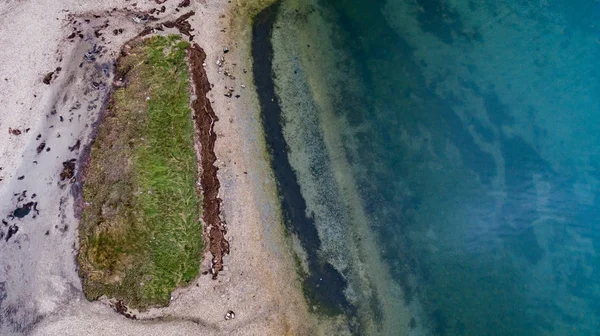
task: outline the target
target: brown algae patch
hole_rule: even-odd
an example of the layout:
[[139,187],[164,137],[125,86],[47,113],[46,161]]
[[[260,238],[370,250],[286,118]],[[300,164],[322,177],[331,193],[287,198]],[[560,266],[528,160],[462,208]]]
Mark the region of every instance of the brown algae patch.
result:
[[217,175],[218,168],[214,165],[217,159],[214,149],[217,136],[214,130],[214,124],[218,119],[207,97],[208,93],[211,89],[204,67],[206,56],[205,52],[195,43],[189,50],[189,58],[194,86],[194,91],[198,98],[193,101],[192,105],[200,148],[201,184],[203,195],[203,220],[207,226],[206,230],[208,235],[209,249],[213,257],[211,261],[211,272],[214,279],[223,268],[223,256],[229,253],[229,244],[225,237],[226,231],[226,224],[220,217],[222,200],[218,197],[220,185]]
[[129,307],[143,310],[153,306],[166,306],[175,287],[186,285],[198,275],[203,249],[203,238],[200,217],[200,192],[196,185],[198,174],[193,140],[194,130],[190,107],[190,84],[186,54],[189,44],[172,35],[167,37],[157,36],[131,43],[123,49],[122,56],[118,61],[116,78],[119,85],[115,90],[99,127],[83,176],[83,199],[85,203],[79,228],[80,249],[78,259],[84,291],[88,299],[96,299],[103,296],[121,301]]

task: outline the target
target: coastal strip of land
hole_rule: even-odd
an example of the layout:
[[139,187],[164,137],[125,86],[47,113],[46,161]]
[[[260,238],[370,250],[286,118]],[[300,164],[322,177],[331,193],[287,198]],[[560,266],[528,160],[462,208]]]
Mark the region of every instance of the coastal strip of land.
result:
[[[7,224],[1,228],[6,235],[0,244],[3,260],[0,275],[0,332],[4,335],[108,335],[117,334],[140,335],[221,335],[288,335],[319,334],[297,281],[293,258],[284,234],[275,183],[270,169],[259,116],[258,101],[254,90],[250,49],[251,19],[248,9],[257,10],[265,4],[188,1],[172,0],[131,3],[123,0],[89,3],[68,0],[57,4],[52,0],[6,2],[0,5],[0,27],[3,31],[0,59],[3,75],[0,96],[6,109],[1,111],[0,128],[9,136],[0,138],[0,211]],[[211,216],[216,224],[200,228],[198,218],[206,219],[205,195],[197,194],[194,202],[181,204],[186,219],[177,218],[197,236],[213,227],[227,239],[229,254],[212,255],[210,239],[201,249],[201,239],[182,249],[182,259],[168,265],[186,264],[166,277],[171,282],[158,284],[146,294],[144,288],[154,279],[144,279],[130,288],[137,288],[135,299],[126,303],[141,310],[134,313],[122,309],[130,292],[115,287],[113,294],[128,294],[116,302],[103,295],[93,302],[87,299],[80,279],[77,258],[79,249],[77,212],[84,214],[87,205],[76,202],[77,193],[85,187],[83,164],[86,150],[101,131],[98,126],[108,119],[99,119],[110,101],[110,94],[123,73],[116,70],[124,46],[137,36],[169,35],[174,33],[183,35],[181,42],[197,43],[207,56],[202,63],[209,86],[199,87],[195,77],[192,81],[193,92],[182,82],[190,125],[199,125],[197,110],[190,109],[196,100],[204,113],[207,100],[215,114],[205,121],[211,125],[209,138],[214,139],[214,156],[207,159],[213,167],[207,172],[218,179],[220,187],[211,191],[211,199],[219,205]],[[137,264],[113,249],[106,259],[98,258],[94,262],[104,267],[101,273],[89,272],[89,276],[112,285],[123,279],[141,279],[126,276]],[[185,189],[188,200],[206,166],[201,163],[186,171]],[[199,141],[200,134],[193,134],[194,148],[184,156],[197,162],[193,149],[201,153],[208,148]],[[167,205],[154,202],[155,186],[145,189],[143,197],[156,209]],[[166,92],[149,90],[140,105],[151,106],[154,98]],[[160,57],[183,56],[171,46],[163,48]],[[129,253],[152,261],[152,254],[131,248]],[[149,138],[132,136],[142,147]],[[139,200],[143,195],[134,189],[132,199]],[[154,164],[153,157],[140,155],[147,162]],[[203,209],[188,209],[199,201]],[[103,162],[106,167],[117,160],[111,158]],[[107,215],[116,207],[103,207]],[[186,241],[183,234],[175,242]],[[170,286],[178,287],[167,295]]]

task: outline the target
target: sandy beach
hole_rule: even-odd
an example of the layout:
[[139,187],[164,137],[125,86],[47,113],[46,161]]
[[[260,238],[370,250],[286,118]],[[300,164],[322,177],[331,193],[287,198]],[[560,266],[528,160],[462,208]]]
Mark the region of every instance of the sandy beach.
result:
[[[249,41],[251,32],[248,11],[260,8],[260,3],[242,4],[219,1],[76,1],[9,1],[0,4],[0,75],[0,133],[0,209],[3,220],[0,253],[3,257],[0,270],[0,334],[5,335],[218,335],[299,335],[316,333],[298,283],[291,254],[283,230],[275,185],[269,165],[261,127],[256,95],[253,89]],[[221,216],[226,223],[230,253],[224,256],[223,269],[215,280],[208,274],[202,275],[189,286],[174,291],[170,306],[136,314],[138,320],[132,320],[116,313],[107,301],[88,302],[83,295],[76,265],[78,221],[75,216],[74,194],[79,186],[76,176],[81,152],[89,145],[94,126],[105,104],[112,82],[112,66],[124,44],[150,26],[176,18],[190,11],[195,12],[188,20],[194,40],[207,54],[205,71],[213,88],[207,95],[219,120],[214,126],[217,137],[215,148],[220,184]],[[209,271],[211,256],[206,255],[200,271]],[[75,174],[63,174],[70,162],[75,162]],[[235,318],[227,320],[223,317],[229,311],[235,312]],[[225,96],[232,89],[235,97]]]

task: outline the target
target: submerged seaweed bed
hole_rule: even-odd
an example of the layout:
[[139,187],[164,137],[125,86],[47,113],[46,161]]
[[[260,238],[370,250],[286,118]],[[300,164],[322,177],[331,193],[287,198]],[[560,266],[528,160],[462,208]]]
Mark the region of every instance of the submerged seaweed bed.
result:
[[318,255],[323,244],[315,225],[314,219],[306,215],[306,202],[301,193],[299,182],[288,157],[289,148],[282,132],[282,113],[280,103],[275,91],[275,85],[273,79],[273,47],[271,41],[275,20],[279,10],[280,2],[275,2],[255,16],[253,26],[252,50],[254,73],[254,79],[261,109],[261,117],[264,130],[272,168],[278,187],[278,192],[282,202],[282,210],[288,235],[297,237],[305,256],[307,269],[303,269],[301,258],[296,254],[296,266],[298,274],[301,279],[303,292],[307,301],[319,315],[328,316],[344,316],[352,320],[356,317],[356,307],[351,304],[344,295],[344,291],[347,287],[347,281],[332,265],[329,261]]

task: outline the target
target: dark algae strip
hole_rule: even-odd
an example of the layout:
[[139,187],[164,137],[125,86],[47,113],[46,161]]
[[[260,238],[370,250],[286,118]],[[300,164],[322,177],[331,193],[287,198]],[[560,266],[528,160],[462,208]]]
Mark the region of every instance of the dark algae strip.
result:
[[223,256],[229,253],[229,244],[225,237],[226,231],[225,223],[220,219],[220,212],[221,200],[218,196],[220,185],[217,175],[218,168],[214,165],[216,158],[214,151],[214,144],[216,140],[216,134],[214,130],[214,124],[218,119],[206,95],[211,89],[203,64],[206,58],[206,53],[195,43],[189,50],[189,58],[195,94],[198,98],[191,104],[194,111],[194,118],[201,148],[201,164],[202,170],[201,183],[203,195],[203,216],[204,222],[207,226],[206,230],[208,234],[209,244],[209,250],[213,256],[211,269],[214,279],[223,268]]
[[78,254],[79,272],[87,299],[93,300],[105,295],[130,308],[145,309],[154,306],[169,305],[171,293],[176,287],[188,284],[198,275],[203,249],[202,226],[200,220],[200,192],[196,186],[198,174],[196,154],[194,150],[194,124],[191,119],[189,70],[185,54],[190,45],[173,35],[154,37],[129,43],[130,48],[124,50],[116,65],[117,76],[124,84],[115,89],[99,126],[81,177],[83,188],[82,218],[79,228],[80,249]]
[[318,307],[320,312],[331,314],[343,314],[354,315],[355,309],[348,301],[343,293],[347,286],[346,280],[342,276],[331,264],[319,257],[318,253],[322,245],[313,219],[306,215],[306,203],[301,193],[297,178],[288,159],[287,145],[283,135],[281,122],[282,114],[278,99],[275,93],[272,64],[273,52],[271,37],[274,23],[278,13],[279,3],[277,2],[261,12],[255,17],[253,25],[252,50],[254,79],[261,108],[261,116],[266,138],[266,142],[270,152],[271,163],[277,183],[282,205],[283,216],[288,230],[297,236],[306,252],[309,272],[303,279],[303,285],[306,296],[310,304]]

